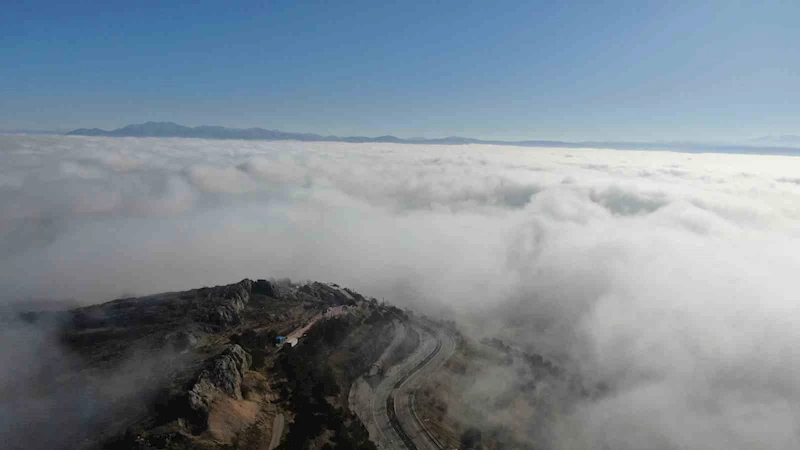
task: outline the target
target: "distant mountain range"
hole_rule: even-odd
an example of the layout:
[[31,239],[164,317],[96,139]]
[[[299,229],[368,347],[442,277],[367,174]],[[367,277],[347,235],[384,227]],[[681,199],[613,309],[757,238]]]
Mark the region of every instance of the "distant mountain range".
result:
[[795,146],[800,144],[800,135],[781,135],[779,136],[766,136],[755,139],[754,138],[751,142],[759,144],[786,145]]
[[77,129],[66,134],[77,136],[131,137],[168,137],[218,139],[266,140],[272,141],[289,140],[312,142],[384,143],[430,144],[449,145],[482,144],[531,147],[582,148],[609,148],[627,150],[662,150],[701,153],[708,152],[723,153],[791,154],[800,156],[800,140],[795,136],[783,136],[778,139],[770,138],[761,138],[746,144],[726,144],[671,142],[634,142],[600,141],[571,142],[547,140],[528,140],[516,141],[486,140],[455,136],[440,138],[429,138],[417,137],[405,139],[390,135],[376,137],[354,136],[344,137],[306,133],[298,133],[258,128],[241,129],[218,126],[205,126],[189,127],[170,122],[147,122],[142,124],[135,124],[108,131],[96,128],[89,129],[85,128]]
[[360,143],[388,143],[441,144],[483,144],[557,146],[574,145],[566,142],[548,141],[522,141],[518,142],[498,141],[490,141],[460,137],[451,137],[430,139],[417,137],[409,139],[405,139],[389,135],[374,137],[356,136],[342,137],[331,135],[326,136],[310,133],[298,133],[258,128],[250,128],[242,129],[217,126],[205,126],[189,127],[170,122],[145,122],[147,123],[130,125],[109,131],[96,128],[90,129],[82,128],[66,133],[70,135],[119,137],[175,137],[217,139],[276,140],[318,141]]

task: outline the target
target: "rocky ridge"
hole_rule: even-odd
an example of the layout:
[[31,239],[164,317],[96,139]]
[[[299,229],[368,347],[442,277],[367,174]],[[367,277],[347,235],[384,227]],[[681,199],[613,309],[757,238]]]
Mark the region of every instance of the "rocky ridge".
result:
[[[352,374],[363,370],[380,351],[381,339],[367,339],[363,337],[379,333],[390,320],[390,311],[354,292],[333,284],[319,283],[296,284],[286,280],[244,280],[233,284],[117,300],[63,312],[28,312],[15,319],[30,328],[52,327],[45,333],[56,340],[48,344],[60,351],[58,362],[42,362],[30,380],[19,380],[20,388],[31,390],[29,403],[38,408],[29,415],[36,420],[20,419],[19,431],[58,420],[62,435],[7,433],[6,448],[62,449],[255,448],[272,439],[272,418],[287,417],[293,443],[303,441],[319,448],[331,440],[360,448],[371,448],[357,419],[346,413],[346,394]],[[299,353],[288,346],[276,347],[276,337],[303,327],[333,306],[348,304],[347,315],[322,319],[307,332],[314,343],[300,342]],[[306,406],[321,400],[331,405],[317,411],[327,417],[320,429],[298,428],[292,421]],[[91,411],[82,415],[58,415],[66,399],[56,395],[49,404],[40,398],[43,392],[70,392],[70,397],[92,405]],[[306,382],[342,394],[306,402]],[[294,380],[295,374],[309,379]],[[48,375],[55,369],[59,377]]]

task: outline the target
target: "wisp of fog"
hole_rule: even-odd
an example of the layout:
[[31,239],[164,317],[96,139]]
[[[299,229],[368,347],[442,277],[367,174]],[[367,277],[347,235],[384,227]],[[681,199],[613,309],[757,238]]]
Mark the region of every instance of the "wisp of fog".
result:
[[[638,449],[800,449],[800,308],[796,299],[800,258],[800,157],[477,146],[460,146],[27,136],[0,136],[0,279],[3,301],[47,300],[92,303],[122,297],[230,283],[245,278],[286,277],[336,282],[405,307],[456,317],[474,337],[495,336],[535,348],[593,380],[609,385],[607,394],[581,403],[565,419],[556,448]],[[18,372],[7,358],[2,379]],[[9,355],[13,340],[4,338],[2,354]]]

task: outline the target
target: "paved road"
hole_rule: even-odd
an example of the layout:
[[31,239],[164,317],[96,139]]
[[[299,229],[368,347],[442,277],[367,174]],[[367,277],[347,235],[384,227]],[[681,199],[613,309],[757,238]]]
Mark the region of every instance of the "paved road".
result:
[[[350,405],[366,425],[370,433],[370,437],[380,449],[436,449],[440,448],[415,417],[411,395],[424,379],[432,374],[455,352],[455,340],[441,327],[425,322],[414,320],[404,325],[415,330],[420,335],[420,343],[416,350],[404,360],[392,367],[387,369],[379,384],[373,389],[361,378],[355,382],[352,388]],[[393,349],[391,345],[387,352]]]
[[443,449],[434,436],[427,431],[424,425],[418,418],[414,406],[413,397],[416,391],[426,379],[433,375],[456,350],[456,341],[444,327],[428,323],[422,323],[421,326],[437,341],[438,351],[430,356],[429,360],[395,390],[394,395],[395,410],[400,426],[407,436],[418,450],[432,450]]
[[345,306],[338,306],[334,307],[329,307],[325,312],[317,314],[310,319],[306,324],[290,332],[286,337],[285,342],[291,346],[297,345],[300,340],[310,329],[317,321],[341,316],[347,314],[347,310]]
[[[374,405],[376,392],[370,384],[371,381],[374,385],[376,370],[371,366],[370,371],[370,382],[366,381],[364,376],[358,378],[351,387],[348,404],[351,410],[357,414],[367,428],[371,439],[380,448],[391,448],[388,443],[393,439],[400,439],[395,435],[391,435],[392,431],[391,427],[388,423],[388,419],[381,421],[381,415],[374,414]],[[394,351],[402,342],[408,330],[407,325],[398,320],[393,323],[394,336],[390,344],[378,359],[378,364],[387,360]],[[395,367],[387,369],[385,373],[392,373]]]

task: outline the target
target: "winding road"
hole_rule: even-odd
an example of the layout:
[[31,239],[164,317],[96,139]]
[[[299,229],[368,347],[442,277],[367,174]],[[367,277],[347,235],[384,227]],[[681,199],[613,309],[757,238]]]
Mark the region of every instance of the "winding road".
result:
[[386,368],[383,378],[373,387],[362,377],[353,384],[350,395],[350,406],[367,426],[371,438],[380,449],[434,450],[443,448],[440,444],[419,419],[414,408],[413,396],[416,390],[426,378],[431,376],[455,351],[456,341],[444,327],[422,319],[395,323],[395,338],[379,360],[384,361],[401,342],[407,327],[417,332],[420,338],[419,346],[407,358],[390,368]]

